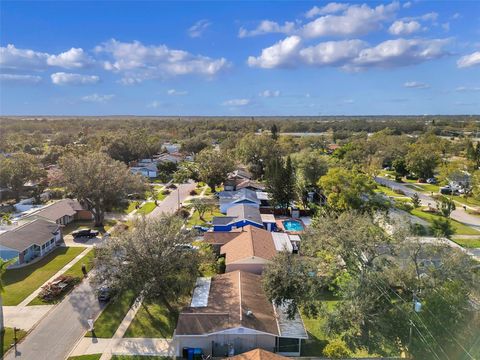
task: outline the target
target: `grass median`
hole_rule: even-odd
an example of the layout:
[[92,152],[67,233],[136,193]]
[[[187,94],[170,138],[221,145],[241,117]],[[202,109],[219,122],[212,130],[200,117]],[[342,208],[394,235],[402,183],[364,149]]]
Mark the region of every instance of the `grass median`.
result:
[[6,271],[2,278],[4,286],[3,301],[3,306],[14,306],[19,304],[29,295],[43,284],[63,267],[71,261],[85,249],[81,247],[58,247],[42,259],[37,262],[18,269],[10,269]]

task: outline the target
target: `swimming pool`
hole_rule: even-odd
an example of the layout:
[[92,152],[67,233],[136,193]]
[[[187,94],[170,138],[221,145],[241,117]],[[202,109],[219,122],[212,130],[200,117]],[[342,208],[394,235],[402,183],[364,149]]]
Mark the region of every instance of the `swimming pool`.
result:
[[287,220],[282,222],[283,224],[284,229],[287,231],[295,231],[297,232],[305,230],[303,225],[300,221],[294,220]]

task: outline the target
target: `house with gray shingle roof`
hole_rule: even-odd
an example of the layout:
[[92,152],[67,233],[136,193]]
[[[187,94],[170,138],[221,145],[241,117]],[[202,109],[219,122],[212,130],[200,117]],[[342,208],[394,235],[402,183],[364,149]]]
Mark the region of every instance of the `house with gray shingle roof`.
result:
[[15,258],[18,258],[17,264],[25,264],[39,257],[43,257],[55,248],[62,239],[60,227],[57,223],[49,220],[40,219],[34,219],[13,229],[0,234],[0,257],[5,261]]

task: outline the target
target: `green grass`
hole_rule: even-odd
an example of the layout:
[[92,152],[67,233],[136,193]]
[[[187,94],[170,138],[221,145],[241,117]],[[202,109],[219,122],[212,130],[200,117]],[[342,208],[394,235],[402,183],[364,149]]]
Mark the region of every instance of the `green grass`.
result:
[[397,193],[388,187],[380,185],[377,185],[377,192],[380,192],[386,195],[386,196],[395,197],[404,196],[401,194]]
[[7,270],[2,278],[5,289],[3,296],[3,305],[8,306],[12,306],[17,305],[40,286],[85,249],[81,247],[59,247],[37,262],[18,269]]
[[[114,334],[118,327],[129,310],[135,299],[133,292],[127,292],[122,294],[116,298],[111,300],[94,324],[95,334],[97,338],[111,338]],[[90,337],[93,335],[89,331],[86,336]]]
[[[92,269],[95,252],[96,250],[92,249],[81,259],[68,270],[63,275],[71,276],[77,278],[81,281],[83,277],[82,264],[86,264],[87,273]],[[51,302],[47,302],[43,300],[37,297],[29,303],[28,306],[37,305],[44,305],[51,304]],[[62,294],[62,296],[55,300],[54,303],[60,302],[70,291],[69,291]]]
[[68,357],[68,359],[66,360],[98,360],[101,358],[102,354],[91,354],[87,355],[84,355]]
[[[451,223],[456,235],[479,235],[480,232],[455,220],[450,219]],[[420,218],[430,223],[435,219],[441,218],[441,216],[431,213],[425,212],[418,208],[410,211],[411,214]]]
[[[207,189],[204,195],[207,196],[212,195],[212,192],[210,188],[211,187],[207,187]],[[218,186],[215,188],[215,192],[217,193],[223,191],[223,186]]]
[[[13,328],[6,327],[2,333],[0,333],[0,337],[2,342],[2,349],[0,354],[0,358],[3,358],[4,353],[10,348],[13,342],[14,335],[14,331]],[[21,330],[17,330],[17,342],[21,340],[26,335],[26,331]]]
[[[324,348],[328,343],[328,336],[324,332],[323,328],[325,321],[325,319],[321,317],[315,318],[310,318],[302,313],[302,318],[309,337],[309,340],[303,340],[302,343],[301,356],[313,356],[318,357],[323,355],[322,352]],[[326,305],[328,310],[333,310],[334,307],[338,300],[325,300]]]
[[163,201],[168,195],[162,193],[163,191],[164,190],[157,192],[155,198],[159,201]]
[[206,225],[207,222],[212,220],[214,216],[221,216],[223,215],[219,210],[217,207],[215,210],[209,211],[206,212],[203,217],[204,221],[201,220],[197,211],[194,212],[191,218],[188,219],[187,223],[187,227],[190,227],[198,225],[202,226]]
[[156,207],[155,203],[153,202],[147,202],[139,209],[138,209],[136,214],[142,215],[146,215],[152,212]]
[[423,192],[428,192],[428,193],[432,192],[435,193],[439,193],[440,189],[440,186],[435,184],[431,184],[425,183],[427,184],[421,183],[423,184],[417,184],[417,186],[421,187],[423,190]]
[[476,238],[455,238],[455,236],[453,236],[452,241],[465,248],[480,248],[480,237]]
[[163,305],[158,303],[152,304],[142,304],[135,317],[125,333],[124,338],[172,338],[178,317],[178,313],[171,314],[167,308]]
[[480,206],[480,201],[471,197],[464,197],[460,195],[453,195],[455,196],[450,196],[448,197],[462,204],[464,204],[470,206]]

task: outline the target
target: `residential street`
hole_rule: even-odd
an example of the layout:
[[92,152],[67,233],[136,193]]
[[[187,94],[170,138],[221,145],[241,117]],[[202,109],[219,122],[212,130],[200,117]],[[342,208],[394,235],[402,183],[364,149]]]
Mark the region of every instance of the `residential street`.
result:
[[190,182],[185,184],[180,184],[177,189],[171,190],[171,193],[147,216],[152,217],[156,217],[164,213],[168,214],[172,214],[178,209],[179,203],[181,204],[189,195],[190,191],[194,190],[196,187],[196,182]]
[[66,358],[76,343],[84,334],[88,327],[87,320],[90,318],[96,318],[100,312],[101,308],[92,288],[89,281],[85,280],[76,288],[40,322],[24,340],[17,347],[17,351],[10,351],[5,357],[6,360],[20,359],[32,360],[61,360]]
[[[405,184],[401,184],[389,179],[381,177],[376,177],[375,181],[382,185],[384,185],[395,190],[398,189],[404,192],[406,196],[411,196],[415,193],[418,194],[420,199],[423,206],[427,206],[429,203],[431,206],[435,206],[436,200],[431,197],[420,192],[410,188]],[[475,228],[480,231],[480,217],[468,214],[463,208],[463,207],[457,204],[456,210],[451,213],[451,218],[460,222],[464,224]]]
[[[16,356],[13,350],[9,352],[5,359],[23,359],[48,360],[65,359],[88,328],[87,321],[90,318],[95,318],[99,315],[101,308],[92,288],[88,280],[86,280],[75,289],[58,305],[50,311],[17,347],[17,351]],[[164,199],[155,210],[151,212],[148,216],[153,217],[161,215],[163,213],[172,214],[177,210],[178,204],[183,202],[196,187],[196,183],[191,182],[186,184],[181,184]]]

